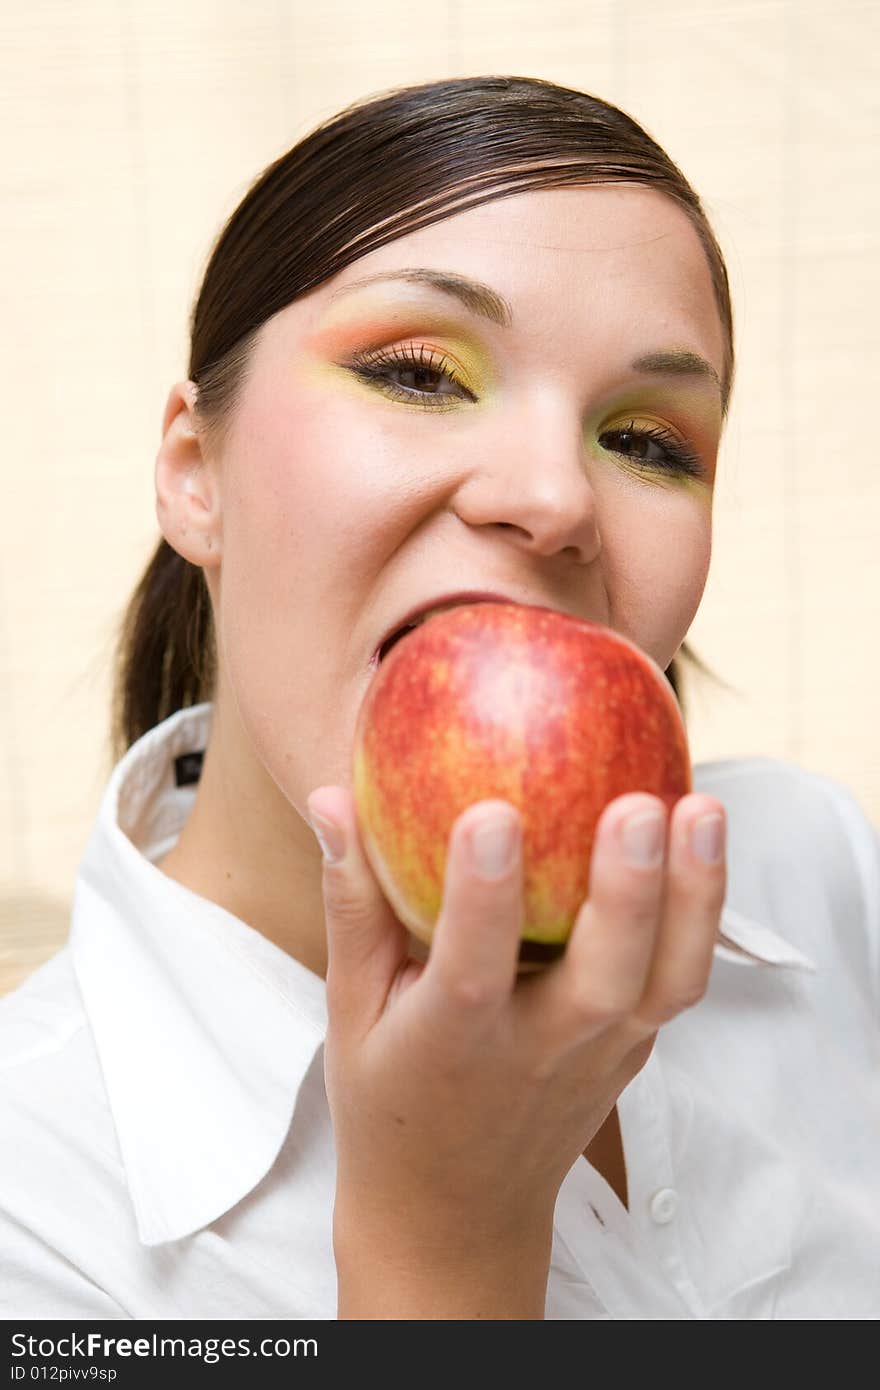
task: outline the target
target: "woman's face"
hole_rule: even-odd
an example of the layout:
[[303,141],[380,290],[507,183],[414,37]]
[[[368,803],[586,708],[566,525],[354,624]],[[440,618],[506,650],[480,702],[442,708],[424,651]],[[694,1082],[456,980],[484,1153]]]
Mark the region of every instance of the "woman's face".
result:
[[[159,520],[171,545],[205,568],[217,622],[220,668],[216,711],[241,758],[256,758],[297,811],[318,784],[351,785],[351,752],[357,713],[375,671],[372,662],[379,640],[418,603],[463,589],[488,590],[610,625],[666,667],[688,632],[703,592],[710,560],[712,495],[722,419],[720,388],[724,340],[705,253],[685,213],[658,191],[630,185],[529,191],[487,203],[385,244],[274,316],[260,333],[247,385],[223,455],[189,471],[185,488],[159,455]],[[476,310],[477,293],[454,294],[401,275],[416,269],[481,283],[509,308],[488,318]],[[692,354],[708,364],[698,371],[637,369],[635,360],[669,352]],[[175,386],[165,425],[187,397]],[[676,447],[692,458],[689,472],[676,460]]]

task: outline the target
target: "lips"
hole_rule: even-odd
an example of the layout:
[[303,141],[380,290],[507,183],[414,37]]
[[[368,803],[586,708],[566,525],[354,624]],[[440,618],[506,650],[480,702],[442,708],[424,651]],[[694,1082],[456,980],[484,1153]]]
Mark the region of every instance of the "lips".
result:
[[374,652],[371,663],[378,666],[398,641],[436,612],[463,605],[486,601],[509,603],[523,602],[521,600],[501,593],[488,591],[462,591],[452,594],[438,595],[425,600],[411,609],[403,618],[395,622],[394,626],[387,631]]

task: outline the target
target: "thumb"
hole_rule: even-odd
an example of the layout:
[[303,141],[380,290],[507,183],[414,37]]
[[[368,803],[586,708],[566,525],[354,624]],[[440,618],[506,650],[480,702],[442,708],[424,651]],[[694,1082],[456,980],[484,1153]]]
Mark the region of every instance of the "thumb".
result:
[[306,801],[307,817],[323,851],[322,885],[328,948],[328,1012],[347,1028],[353,1025],[360,1034],[369,1030],[383,1012],[397,976],[408,957],[408,933],[391,908],[368,861],[360,838],[352,791],[337,786],[324,786],[314,789]]

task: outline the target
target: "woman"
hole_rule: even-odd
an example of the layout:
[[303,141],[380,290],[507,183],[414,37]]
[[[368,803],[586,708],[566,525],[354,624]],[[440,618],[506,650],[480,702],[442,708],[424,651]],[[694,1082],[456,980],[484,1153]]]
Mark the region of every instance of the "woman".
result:
[[591,96],[534,79],[486,77],[425,84],[348,108],[276,161],[251,188],[215,244],[193,314],[189,376],[169,394],[155,476],[161,542],[132,600],[122,634],[115,718],[117,762],[79,872],[69,945],[5,1002],[3,1108],[10,1134],[0,1184],[11,1313],[54,1317],[655,1318],[870,1317],[880,1306],[876,1259],[878,908],[876,835],[844,787],[788,764],[763,758],[703,764],[670,817],[656,796],[631,793],[605,807],[591,866],[591,887],[563,957],[534,977],[517,976],[521,876],[518,817],[505,802],[471,805],[452,828],[442,916],[425,964],[376,884],[357,834],[350,788],[352,734],[381,643],[415,605],[476,590],[606,623],[648,652],[678,691],[676,662],[708,578],[716,460],[734,374],[732,313],[723,258],[695,192],[652,138],[624,113]]

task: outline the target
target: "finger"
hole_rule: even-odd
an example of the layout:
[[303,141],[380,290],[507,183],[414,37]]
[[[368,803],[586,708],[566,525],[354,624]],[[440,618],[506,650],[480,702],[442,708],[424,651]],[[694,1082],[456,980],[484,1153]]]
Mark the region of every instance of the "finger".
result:
[[[702,999],[708,983],[720,917],[726,894],[726,813],[723,804],[707,795],[689,795],[675,805],[670,827],[666,893],[663,916],[643,995],[627,1028],[633,1036],[646,1035]],[[720,836],[713,844],[713,822]]]
[[[307,812],[323,852],[322,887],[328,953],[327,986],[328,1009],[342,1026],[363,1035],[381,1016],[397,976],[407,959],[408,932],[390,906],[366,856],[359,833],[352,791],[342,787],[317,787],[307,798]],[[340,850],[340,858],[328,857],[327,851]]]
[[639,1004],[647,979],[663,909],[667,812],[659,797],[632,792],[617,798],[606,807],[598,823],[591,859],[588,896],[577,917],[563,956],[542,975],[523,982],[520,1026],[525,1040],[550,1066],[563,1055],[618,1022]]
[[442,909],[435,927],[427,966],[419,983],[425,997],[436,1006],[485,1019],[489,1010],[510,998],[516,979],[523,914],[522,885],[522,824],[517,808],[502,800],[484,800],[469,807],[456,820],[451,830],[445,871]]

